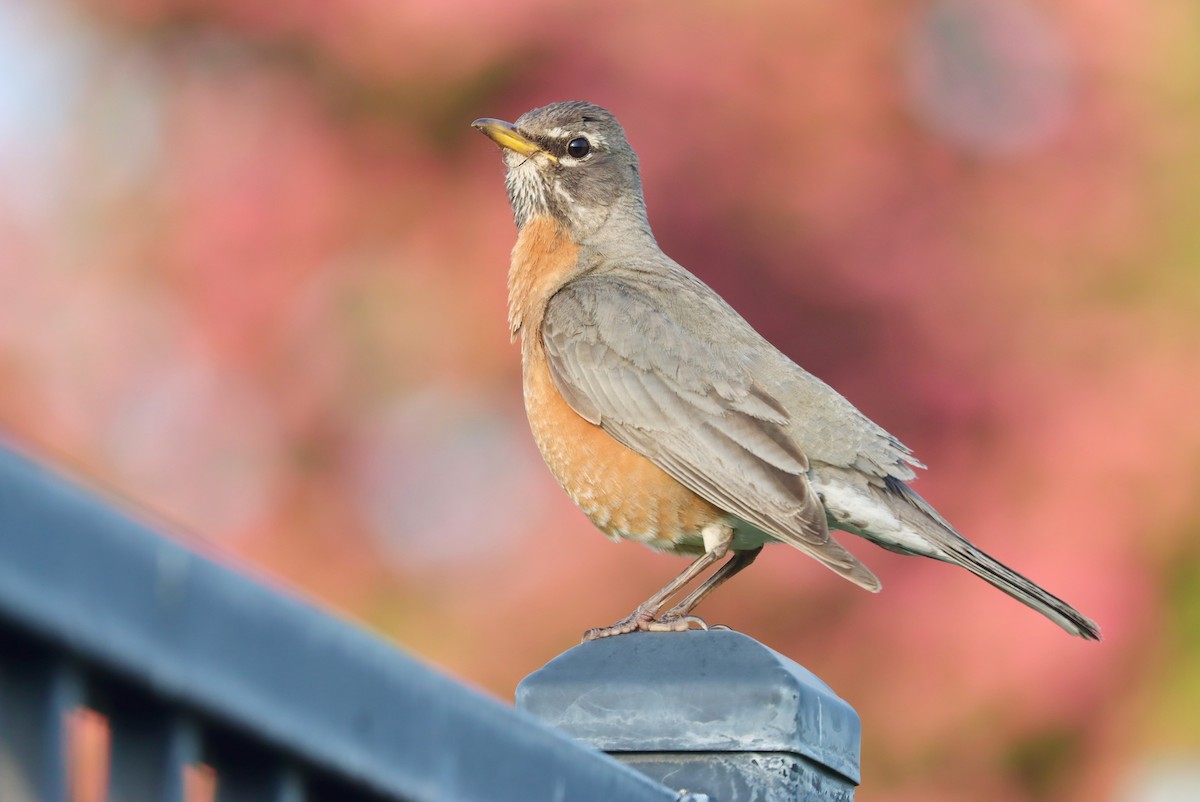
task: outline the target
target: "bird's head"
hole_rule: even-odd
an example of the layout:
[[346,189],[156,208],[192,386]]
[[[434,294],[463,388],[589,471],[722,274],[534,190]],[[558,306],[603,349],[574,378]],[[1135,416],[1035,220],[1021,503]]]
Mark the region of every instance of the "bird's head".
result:
[[539,216],[549,216],[567,228],[578,242],[590,241],[600,230],[625,234],[634,231],[649,234],[636,155],[628,143],[622,128],[610,111],[589,103],[574,101],[553,104],[526,112],[513,123],[487,118],[477,119],[471,124],[504,149],[507,190],[518,227]]

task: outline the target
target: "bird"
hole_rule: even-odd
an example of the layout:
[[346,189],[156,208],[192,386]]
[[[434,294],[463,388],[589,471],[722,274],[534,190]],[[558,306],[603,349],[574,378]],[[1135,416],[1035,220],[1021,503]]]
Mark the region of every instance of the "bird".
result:
[[[530,110],[512,122],[480,117],[471,124],[500,147],[517,235],[508,272],[508,322],[512,340],[520,339],[524,403],[532,435],[548,468],[572,500],[605,535],[693,559],[681,573],[616,624],[586,630],[583,641],[641,631],[682,631],[709,628],[693,611],[711,592],[751,564],[767,542],[788,543],[856,585],[876,593],[882,585],[873,572],[832,536],[834,530],[860,536],[892,552],[926,557],[960,566],[1040,613],[1074,636],[1099,641],[1099,627],[1073,607],[974,546],[908,484],[924,466],[902,442],[869,419],[833,388],[805,370],[764,338],[717,293],[660,249],[648,221],[637,157],[614,114],[585,101],[565,101]],[[673,606],[667,606],[710,568],[713,572]]]

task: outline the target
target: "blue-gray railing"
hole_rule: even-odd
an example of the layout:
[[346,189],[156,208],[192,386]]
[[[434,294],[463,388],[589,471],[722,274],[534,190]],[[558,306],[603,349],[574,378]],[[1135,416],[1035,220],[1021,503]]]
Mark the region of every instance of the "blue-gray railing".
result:
[[857,779],[859,726],[855,712],[806,671],[746,637],[731,632],[631,635],[575,647],[524,681],[515,710],[432,671],[376,637],[163,538],[94,495],[10,450],[0,446],[0,799],[4,802],[66,802],[74,757],[67,723],[79,709],[95,711],[107,721],[107,799],[111,802],[185,802],[187,769],[203,764],[215,779],[216,802],[356,802],[360,800],[562,802],[668,800],[851,800]]
[[94,708],[110,722],[109,801],[183,800],[183,767],[203,762],[215,769],[218,801],[380,800],[675,800],[676,794],[524,714],[437,674],[375,637],[182,548],[10,450],[0,450],[0,801],[59,802],[67,798],[66,714],[80,706]]

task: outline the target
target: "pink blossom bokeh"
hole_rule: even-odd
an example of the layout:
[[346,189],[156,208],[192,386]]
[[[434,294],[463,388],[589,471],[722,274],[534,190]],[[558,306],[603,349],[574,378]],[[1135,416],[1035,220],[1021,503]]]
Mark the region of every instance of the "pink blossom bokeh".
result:
[[856,707],[865,722],[861,800],[1141,800],[1138,777],[1163,756],[1200,761],[1200,499],[1200,70],[1191,39],[1200,11],[1187,4],[1007,3],[973,0],[889,4],[467,2],[244,3],[231,0],[62,0],[0,6],[0,425],[8,438],[86,473],[204,547],[295,587],[465,680],[508,698],[520,678],[575,642],[581,630],[620,617],[682,566],[677,560],[602,538],[554,485],[525,431],[517,350],[507,342],[504,276],[514,235],[496,149],[468,127],[475,116],[513,118],[534,105],[581,97],[613,109],[640,153],[652,225],[664,249],[721,292],[774,342],[915,449],[930,469],[917,488],[978,544],[1078,606],[1103,626],[1102,644],[1081,643],[964,572],[845,540],[884,580],[882,595],[864,594],[798,553],[774,547],[703,610],[809,667]]

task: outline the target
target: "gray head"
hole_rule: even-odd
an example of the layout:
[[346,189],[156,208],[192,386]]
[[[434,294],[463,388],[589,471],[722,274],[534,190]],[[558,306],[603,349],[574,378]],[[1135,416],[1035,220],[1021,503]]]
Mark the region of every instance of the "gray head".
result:
[[649,234],[636,155],[630,147],[620,124],[610,112],[589,102],[574,101],[556,103],[526,112],[513,123],[484,118],[471,124],[502,147],[507,168],[506,185],[518,228],[537,216],[547,215],[562,223],[579,243],[587,240],[603,229]]

